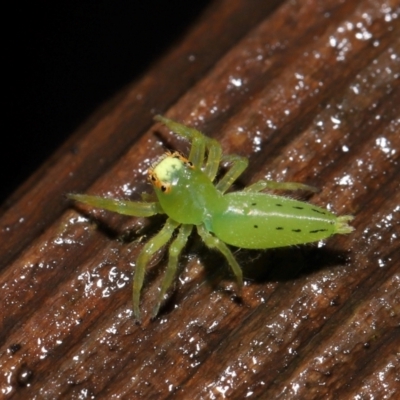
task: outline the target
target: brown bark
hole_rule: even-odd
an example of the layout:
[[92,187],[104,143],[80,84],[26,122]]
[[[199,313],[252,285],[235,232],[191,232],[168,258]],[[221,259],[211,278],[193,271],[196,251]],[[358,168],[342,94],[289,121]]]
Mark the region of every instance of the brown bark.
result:
[[[302,399],[393,398],[399,381],[400,309],[399,241],[400,63],[400,1],[354,1],[322,0],[274,2],[257,0],[216,0],[176,47],[136,82],[100,110],[38,171],[3,205],[0,223],[1,378],[2,394],[7,398],[231,398]],[[135,324],[131,314],[131,283],[135,259],[144,242],[162,226],[163,218],[135,219],[73,205],[63,195],[73,191],[139,200],[142,192],[150,191],[144,172],[168,146],[186,152],[188,147],[151,121],[154,113],[162,113],[220,140],[225,153],[238,153],[251,161],[236,188],[266,177],[274,180],[297,181],[322,188],[310,201],[343,214],[355,215],[353,234],[332,238],[321,248],[309,246],[261,252],[241,250],[234,252],[247,278],[241,302],[232,297],[233,280],[222,258],[204,247],[197,236],[192,237],[181,260],[182,273],[171,298],[156,320]],[[151,310],[166,262],[164,257],[157,266],[150,266],[142,296],[142,312]]]

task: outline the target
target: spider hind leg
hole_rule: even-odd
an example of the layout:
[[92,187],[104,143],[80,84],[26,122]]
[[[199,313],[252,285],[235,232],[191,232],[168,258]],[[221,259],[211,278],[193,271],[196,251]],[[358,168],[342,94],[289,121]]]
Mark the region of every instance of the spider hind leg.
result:
[[319,191],[318,188],[308,185],[296,182],[281,182],[265,180],[260,180],[244,188],[244,191],[249,192],[259,192],[266,189],[271,190],[279,190],[294,191],[301,190],[310,192],[315,193]]
[[240,296],[243,284],[243,274],[241,269],[238,263],[234,257],[231,251],[226,244],[215,236],[208,232],[204,226],[198,224],[197,229],[200,236],[206,245],[209,248],[218,250],[226,259],[235,276],[237,283],[239,292],[239,296]]

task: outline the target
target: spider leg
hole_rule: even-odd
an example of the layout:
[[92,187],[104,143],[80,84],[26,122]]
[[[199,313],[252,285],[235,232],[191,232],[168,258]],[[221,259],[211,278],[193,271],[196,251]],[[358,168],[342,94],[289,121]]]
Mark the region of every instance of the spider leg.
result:
[[213,139],[209,139],[207,143],[208,157],[205,165],[204,172],[211,181],[214,181],[218,171],[222,155],[222,150],[221,146],[219,142]]
[[146,265],[147,265],[153,255],[170,240],[175,230],[180,224],[172,219],[168,218],[164,226],[158,234],[157,234],[146,243],[139,255],[137,259],[135,272],[133,286],[133,305],[134,315],[137,320],[140,320],[140,311],[139,307],[140,299],[140,294],[143,283]]
[[222,193],[225,193],[233,183],[243,172],[247,168],[248,164],[248,160],[246,158],[236,155],[227,155],[222,158],[222,161],[231,163],[232,165],[231,167],[220,181],[216,184],[216,188]]
[[239,290],[240,292],[243,285],[243,274],[241,269],[238,263],[234,257],[231,251],[224,242],[219,239],[213,235],[209,233],[203,225],[198,225],[197,228],[198,233],[208,248],[213,248],[217,250],[222,253],[222,254],[226,259],[234,274],[236,278]]
[[139,217],[147,217],[155,215],[163,212],[158,202],[134,202],[125,200],[121,200],[81,194],[67,194],[67,197],[85,204],[99,208],[105,209],[120,214]]
[[212,163],[207,162],[206,171],[207,176],[214,178],[217,172],[222,151],[219,144],[216,140],[209,138],[196,129],[191,128],[159,115],[158,115],[153,118],[162,123],[172,131],[178,135],[187,139],[191,142],[191,148],[188,159],[192,162],[194,166],[200,168],[203,166],[205,153],[206,148],[211,156]]
[[191,148],[189,156],[189,160],[197,167],[201,167],[204,159],[207,138],[203,134],[197,130],[176,122],[170,119],[164,117],[160,115],[158,115],[153,118],[162,123],[172,131],[176,134],[187,139],[191,142]]
[[167,291],[171,285],[175,277],[177,269],[178,263],[178,259],[184,246],[186,245],[188,237],[193,229],[193,225],[188,224],[184,224],[179,228],[179,232],[176,238],[171,244],[169,248],[169,257],[168,264],[165,275],[162,281],[161,287],[157,303],[152,312],[152,318],[156,317],[158,313],[160,307],[164,299],[165,295]]
[[261,191],[265,189],[276,190],[285,190],[292,191],[301,190],[313,192],[315,193],[318,192],[318,189],[312,186],[306,185],[301,183],[293,182],[279,182],[273,181],[261,180],[244,188],[244,191],[251,192],[257,192]]
[[205,155],[206,145],[205,141],[200,132],[198,132],[201,136],[197,136],[197,135],[192,137],[191,148],[188,158],[193,164],[196,167],[200,168],[202,167]]
[[[197,167],[202,167],[206,148],[208,151],[208,158],[204,171],[211,181],[214,180],[218,170],[221,159],[222,150],[220,144],[215,140],[207,137],[197,130],[178,123],[160,115],[158,115],[153,118],[157,121],[161,122],[175,133],[191,141],[192,145],[189,156],[189,160]],[[231,163],[232,167],[218,183],[216,187],[221,193],[225,192],[247,167],[248,161],[246,158],[235,155],[227,155],[229,156],[224,156],[222,160]]]

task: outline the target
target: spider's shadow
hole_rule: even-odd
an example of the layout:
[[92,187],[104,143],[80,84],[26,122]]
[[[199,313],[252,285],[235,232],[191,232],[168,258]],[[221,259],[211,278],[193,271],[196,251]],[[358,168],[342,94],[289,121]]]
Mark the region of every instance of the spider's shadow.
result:
[[[334,267],[339,267],[345,265],[348,258],[348,252],[342,250],[327,247],[323,248],[318,248],[312,245],[306,245],[306,246],[277,248],[265,250],[251,250],[239,249],[234,251],[234,255],[239,264],[242,268],[243,274],[245,280],[259,283],[276,282],[283,282],[296,279],[305,274],[311,274],[316,271]],[[204,249],[201,253],[201,259],[210,281],[213,286],[219,286],[218,279],[227,280],[229,279],[234,280],[233,274],[230,270],[229,265],[221,255],[211,250]]]

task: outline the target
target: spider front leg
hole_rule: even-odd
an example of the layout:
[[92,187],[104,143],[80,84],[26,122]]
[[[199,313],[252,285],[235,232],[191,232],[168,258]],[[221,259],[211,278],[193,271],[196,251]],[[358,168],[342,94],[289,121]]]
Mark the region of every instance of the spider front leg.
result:
[[126,200],[121,200],[89,195],[79,194],[67,194],[67,197],[76,201],[98,208],[100,208],[118,213],[119,214],[140,217],[147,217],[155,215],[163,212],[158,202],[134,202]]
[[236,155],[227,155],[222,158],[222,161],[227,162],[232,164],[231,168],[227,172],[224,176],[216,185],[216,189],[220,191],[221,193],[225,193],[230,187],[233,183],[243,172],[247,168],[248,164],[248,160],[246,158]]
[[244,188],[244,191],[251,192],[259,192],[265,189],[274,190],[283,190],[292,191],[301,190],[313,192],[315,193],[318,192],[318,189],[312,186],[306,185],[301,183],[293,182],[279,182],[273,181],[261,180]]
[[221,158],[222,150],[220,144],[215,139],[209,138],[196,129],[191,128],[159,115],[158,115],[153,118],[162,123],[172,131],[178,135],[185,138],[191,142],[191,148],[188,159],[192,162],[195,167],[202,168],[203,166],[206,148],[208,152],[208,159],[204,171],[211,181],[214,179],[218,170],[220,158]]
[[207,137],[197,130],[178,123],[162,116],[158,115],[154,119],[161,122],[175,133],[189,140],[192,144],[189,156],[189,160],[197,167],[202,168],[205,152],[207,148],[208,154],[208,158],[203,172],[213,181],[218,171],[221,160],[232,164],[232,166],[222,179],[217,183],[216,188],[223,194],[248,166],[248,159],[237,155],[230,155],[222,157],[222,148],[218,141]]
[[239,291],[240,293],[243,285],[243,274],[241,269],[238,263],[234,257],[231,251],[224,242],[219,239],[213,235],[209,233],[203,225],[198,225],[197,228],[198,233],[208,248],[219,250],[218,251],[225,257],[235,276],[237,281]]
[[161,287],[157,302],[152,312],[152,318],[155,318],[164,299],[165,295],[167,291],[171,285],[175,277],[177,269],[178,264],[178,260],[182,250],[186,244],[189,236],[193,228],[193,225],[185,224],[179,228],[179,232],[177,236],[170,246],[169,251],[169,256],[168,265],[166,270],[165,275],[162,281]]
[[167,118],[160,115],[154,116],[154,120],[158,121],[162,123],[168,128],[176,134],[185,138],[190,141],[192,145],[190,153],[188,159],[197,167],[201,167],[204,157],[206,146],[206,142],[207,138],[203,134],[197,130],[193,128],[188,127],[184,125]]
[[175,230],[180,224],[172,219],[168,218],[164,226],[158,234],[157,234],[145,244],[137,259],[135,272],[133,286],[133,309],[135,318],[140,322],[140,295],[143,284],[145,269],[152,256],[170,240]]

